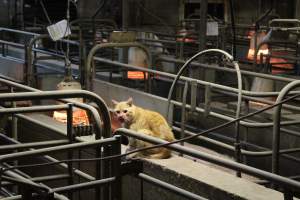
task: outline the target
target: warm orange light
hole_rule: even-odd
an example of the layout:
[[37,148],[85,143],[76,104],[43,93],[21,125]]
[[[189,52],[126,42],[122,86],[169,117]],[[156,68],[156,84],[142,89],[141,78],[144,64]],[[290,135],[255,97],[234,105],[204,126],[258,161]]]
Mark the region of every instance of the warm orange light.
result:
[[[269,53],[269,49],[266,49],[262,50],[262,49],[258,51],[257,56],[257,63],[261,63],[260,57],[261,59],[261,54],[266,55],[270,54]],[[247,59],[251,60],[255,60],[254,59],[255,50],[253,49],[249,49],[247,57]],[[265,61],[265,56],[263,56],[263,61]]]
[[[287,59],[281,58],[276,58],[276,56],[282,56],[288,54],[285,52],[273,52],[271,53],[268,48],[268,44],[267,46],[266,44],[261,46],[257,54],[257,56],[256,60],[258,64],[262,63],[266,61],[266,56],[264,55],[268,55],[271,54],[269,63],[273,66],[272,70],[272,74],[282,73],[286,70],[292,70],[294,66],[294,65],[290,63],[289,64]],[[254,59],[255,50],[254,46],[255,42],[255,37],[254,31],[250,31],[248,37],[250,40],[250,47],[247,55],[247,59],[253,61]],[[256,38],[257,36],[257,45],[262,42],[267,33],[264,32],[258,32]],[[262,61],[261,59],[261,55],[263,55]]]
[[[77,126],[80,125],[89,125],[89,121],[88,116],[85,110],[79,109],[77,109],[73,111],[73,125]],[[65,111],[56,111],[53,113],[53,117],[54,119],[63,123],[67,123],[67,115]]]
[[127,78],[130,79],[139,80],[143,80],[148,78],[148,73],[145,73],[141,71],[128,71],[127,74]]

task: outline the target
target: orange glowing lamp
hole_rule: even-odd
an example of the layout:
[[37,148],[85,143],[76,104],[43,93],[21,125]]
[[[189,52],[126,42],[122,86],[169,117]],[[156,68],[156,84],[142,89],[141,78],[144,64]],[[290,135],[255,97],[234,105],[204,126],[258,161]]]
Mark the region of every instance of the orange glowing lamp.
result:
[[[250,31],[248,37],[249,39],[250,37],[250,47],[248,51],[247,58],[247,59],[252,61],[254,60],[255,52],[255,33],[254,31]],[[256,57],[257,63],[261,63],[265,61],[265,56],[263,56],[263,60],[259,59],[261,58],[261,55],[268,55],[269,53],[268,45],[262,45],[259,50],[257,54],[257,59]],[[256,37],[257,39],[256,45],[260,44],[266,35],[266,33],[264,32],[259,32]]]
[[[89,125],[89,121],[88,116],[85,110],[79,109],[77,109],[73,111],[73,125],[75,126],[82,125],[84,126]],[[66,111],[55,111],[53,114],[53,118],[58,121],[63,123],[67,123],[67,115]]]

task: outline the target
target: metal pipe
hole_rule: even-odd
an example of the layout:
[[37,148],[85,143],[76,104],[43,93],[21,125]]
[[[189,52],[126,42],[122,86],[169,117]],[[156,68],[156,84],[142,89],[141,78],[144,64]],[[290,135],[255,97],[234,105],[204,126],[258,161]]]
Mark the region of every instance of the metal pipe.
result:
[[[212,139],[205,136],[199,136],[195,139],[198,139],[223,148],[231,151],[235,151],[235,150],[234,146],[228,144]],[[241,154],[246,156],[257,157],[261,157],[272,156],[272,150],[262,151],[250,151],[242,149],[241,150]],[[280,150],[279,154],[285,154],[299,152],[300,150],[300,148],[291,148],[293,149],[288,149]],[[185,134],[192,136],[197,134],[186,130],[184,130]],[[181,131],[181,129],[177,127],[173,126],[172,129],[177,131]]]
[[[87,91],[83,90],[79,90],[75,92],[75,93],[71,91],[54,91],[43,92],[43,94],[50,93],[49,94],[49,95],[53,94],[53,92],[55,97],[51,97],[47,95],[48,97],[44,96],[43,98],[45,99],[49,99],[50,98],[59,100],[63,102],[72,103],[77,107],[87,110],[89,110],[92,114],[94,118],[95,122],[95,125],[98,127],[95,129],[96,133],[95,133],[97,137],[98,133],[100,136],[100,132],[102,126],[103,125],[103,136],[106,137],[110,137],[111,135],[111,127],[110,116],[107,105],[103,99],[94,93]],[[72,97],[70,95],[77,97],[86,98],[91,100],[94,101],[100,110],[100,115],[101,113],[102,118],[100,119],[98,111],[93,107],[86,104],[74,101],[64,100],[60,98],[68,98]],[[28,91],[41,92],[41,90],[35,89],[31,87],[27,86],[7,80],[0,78],[0,83],[1,83],[18,88],[23,89]],[[38,99],[42,98],[43,95],[39,95]],[[103,124],[101,122],[102,119]]]
[[[258,169],[239,163],[216,156],[208,154],[209,153],[202,152],[176,144],[172,144],[167,146],[163,146],[178,152],[204,160],[230,169],[235,170],[261,178],[275,182],[286,187],[289,187],[296,190],[300,191],[300,183],[297,181],[291,180],[287,178]],[[116,134],[120,134],[124,135],[148,142],[154,144],[168,144],[168,142],[163,140],[146,135],[138,133],[128,129],[121,128],[116,131]]]
[[[36,41],[43,39],[50,39],[50,36],[47,34],[41,34],[43,35],[38,34],[33,39],[32,38],[28,44],[26,49],[25,49],[27,57],[26,60],[26,68],[27,76],[26,81],[27,79],[27,84],[31,86],[33,82],[33,72],[34,72],[33,68],[33,64],[32,51],[33,53],[36,49],[34,47],[34,43],[35,45]],[[63,39],[58,41],[69,43],[67,44],[79,45],[78,42],[73,41],[69,40],[65,40]]]
[[63,145],[68,143],[70,141],[66,140],[54,140],[50,141],[37,142],[27,143],[16,144],[6,145],[1,145],[0,148],[0,152],[5,151],[17,150],[31,148],[36,148],[48,146],[59,145]]
[[[72,144],[74,140],[73,137],[73,106],[72,104],[68,104],[67,115],[67,136],[69,140],[69,144]],[[68,162],[67,164],[68,168],[67,169],[69,176],[68,181],[68,185],[72,185],[74,184],[74,180],[73,178],[74,174],[73,169],[73,164],[72,162]],[[67,157],[70,161],[73,157],[73,151],[71,150],[72,151],[68,151],[67,156]],[[72,193],[68,193],[68,198],[72,200],[73,200],[73,195]],[[69,0],[68,3],[69,5]]]
[[[154,70],[135,66],[118,62],[116,61],[112,61],[104,58],[96,57],[93,59],[104,63],[113,65],[132,69],[150,73],[172,78],[176,78],[176,75],[171,73]],[[224,90],[230,92],[234,92],[238,93],[238,89],[227,86],[221,85],[214,83],[204,81],[187,77],[181,75],[180,80],[182,80],[191,82],[193,81],[197,82],[199,84],[203,85],[207,85],[213,88],[216,88]],[[256,97],[265,97],[276,96],[280,93],[278,92],[256,92],[252,91],[242,90],[242,94],[251,96]],[[287,79],[283,78],[283,80],[280,79],[279,81],[292,81],[297,79]],[[268,74],[263,74],[267,76],[264,78],[271,78],[266,75]],[[201,67],[202,65],[203,64],[199,65],[193,65]],[[290,94],[294,94],[295,92],[294,91]],[[226,69],[227,71],[227,68],[223,68]]]
[[[241,126],[242,125],[249,128],[264,128],[273,126],[273,123],[271,122],[262,122],[264,123],[255,122],[255,123],[242,120],[240,122]],[[235,119],[234,118],[229,116],[224,115],[214,112],[211,111],[209,114],[211,116],[219,118],[227,121],[231,121]],[[294,124],[298,124],[300,122],[298,121],[290,121],[292,122],[287,121],[282,123],[288,125]],[[183,104],[180,102],[175,101],[171,100],[172,104],[177,106],[181,106]],[[197,107],[196,106],[196,111],[198,112],[205,113],[205,111],[203,108]],[[190,110],[191,106],[190,105],[186,105],[188,109],[189,108]]]
[[[183,93],[182,101],[181,116],[181,124],[180,139],[184,138],[185,134],[184,129],[185,131],[185,125],[186,117],[185,119],[186,111],[186,106],[188,87],[188,82],[185,82]],[[184,142],[179,143],[183,146],[184,146]]]
[[103,185],[110,184],[115,181],[116,178],[114,177],[109,177],[111,178],[107,178],[99,180],[92,181],[84,183],[81,183],[73,185],[66,186],[52,189],[53,192],[59,193],[72,192],[80,190],[93,188],[99,186],[99,185]]
[[[43,106],[37,106],[27,107],[9,108],[4,108],[0,109],[0,113],[2,114],[6,114],[23,113],[40,112],[50,111],[59,110],[66,110],[68,109],[68,105],[47,105]],[[10,93],[13,94],[17,94],[15,93]]]
[[[211,52],[220,53],[226,56],[227,58],[228,59],[232,61],[233,59],[233,57],[225,51],[217,49],[208,49],[210,50],[205,50],[200,52],[196,54],[187,61],[181,68],[177,74],[173,82],[169,91],[168,98],[167,115],[167,117],[170,109],[170,105],[171,99],[173,92],[175,86],[178,80],[184,71],[189,65],[191,62],[200,56],[202,56],[207,53]],[[235,61],[234,63],[234,67],[236,71],[237,75],[238,83],[238,103],[236,114],[238,117],[240,113],[240,108],[242,97],[242,81],[240,72],[238,64]]]
[[33,150],[29,151],[13,153],[4,155],[0,155],[0,162],[3,162],[11,160],[16,160],[21,158],[25,158],[33,156],[37,156],[45,154],[59,152],[68,150],[72,150],[89,147],[95,146],[112,143],[116,141],[116,138],[114,137],[110,137],[112,138],[101,139],[103,140],[97,140],[89,142],[85,142],[79,143],[69,144],[61,146],[50,147],[46,148]]
[[147,175],[143,173],[139,173],[137,176],[144,181],[149,182],[147,183],[153,184],[170,191],[181,196],[189,199],[200,200],[208,200],[205,198],[188,191],[175,186],[162,181]]
[[[276,174],[280,173],[279,172],[279,159],[280,139],[280,127],[281,111],[282,107],[280,103],[275,109],[273,115],[274,122],[273,131],[273,139],[272,144],[273,148],[272,161],[272,172]],[[299,86],[300,84],[300,80],[298,80],[290,83],[283,88],[278,96],[276,100],[276,103],[281,102],[291,90]]]
[[[15,173],[10,171],[5,171],[4,174],[14,178],[16,178],[20,180],[21,180],[31,183],[35,184],[34,182]],[[56,199],[63,200],[69,200],[69,199],[62,195],[55,193],[54,192],[54,196]],[[13,200],[20,199],[23,197],[20,195],[18,195],[16,196],[4,198],[1,199],[3,200]],[[43,184],[40,185],[42,185],[50,190],[51,189],[47,186]]]
[[92,79],[94,78],[95,74],[95,68],[94,64],[92,67],[92,62],[97,51],[104,48],[121,47],[137,47],[143,50],[147,55],[147,63],[149,68],[150,68],[152,63],[152,59],[151,54],[149,49],[143,45],[136,42],[132,42],[130,43],[108,43],[98,44],[93,47],[90,51],[87,58],[86,70],[85,79],[86,80],[85,85],[86,88],[92,91],[93,90]]
[[[280,81],[287,82],[291,82],[298,79],[289,78],[280,76],[275,76],[270,74],[266,74],[260,73],[244,70],[240,70],[242,75],[246,75],[251,76],[263,78],[267,79]],[[228,72],[232,73],[236,73],[235,69],[219,67],[212,65],[205,64],[196,62],[191,62],[190,66],[201,67],[211,69],[213,69]],[[167,57],[169,56],[161,56],[155,61],[163,61],[173,63],[183,64],[187,61],[178,59]]]
[[58,174],[54,175],[51,175],[39,177],[30,178],[29,180],[36,182],[42,182],[51,181],[63,179],[66,179],[70,176],[67,174]]
[[[96,179],[92,176],[90,176],[90,175],[83,172],[77,169],[76,170],[75,168],[74,173],[77,175],[85,179],[91,181]],[[17,141],[13,139],[8,137],[8,136],[1,134],[0,133],[0,137],[3,139],[4,139],[9,142],[15,144],[22,144]],[[44,156],[44,158],[51,162],[58,162],[58,160],[50,156]],[[60,166],[66,169],[67,169],[67,164],[61,163],[57,165],[59,165]],[[22,176],[26,176],[26,174],[23,174],[21,171],[20,173],[22,173]],[[13,169],[16,170],[19,174],[19,171],[17,169]],[[6,167],[10,167],[12,166],[8,166]],[[84,142],[86,141],[81,141]],[[26,177],[29,178],[31,177]]]

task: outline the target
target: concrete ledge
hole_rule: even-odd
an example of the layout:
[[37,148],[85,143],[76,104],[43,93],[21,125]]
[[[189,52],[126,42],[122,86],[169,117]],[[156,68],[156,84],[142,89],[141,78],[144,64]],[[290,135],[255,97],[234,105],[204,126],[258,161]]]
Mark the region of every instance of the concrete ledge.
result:
[[[232,199],[245,200],[245,199],[250,200],[283,200],[283,194],[279,192],[262,186],[241,178],[238,178],[231,174],[222,171],[188,159],[176,156],[171,157],[170,159],[154,160],[148,159],[144,161],[144,172],[156,178],[200,195],[209,199],[220,200]],[[144,184],[144,200],[157,199],[171,200],[184,199],[169,192],[163,191],[152,185]],[[132,189],[139,189],[138,182],[133,184],[128,180],[122,185],[128,189],[122,191],[128,194],[126,194],[124,199],[129,199],[134,200],[137,191],[132,191]],[[126,182],[130,182],[127,185]]]

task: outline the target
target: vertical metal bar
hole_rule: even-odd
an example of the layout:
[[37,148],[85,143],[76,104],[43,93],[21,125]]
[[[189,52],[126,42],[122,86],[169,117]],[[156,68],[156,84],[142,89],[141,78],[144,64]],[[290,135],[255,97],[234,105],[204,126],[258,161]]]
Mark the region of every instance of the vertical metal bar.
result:
[[[12,137],[14,140],[18,140],[18,130],[17,132],[18,126],[17,128],[18,118],[14,115],[16,114],[12,114],[11,118],[12,120]],[[14,108],[18,107],[16,105],[16,103],[14,100],[12,103],[12,107]],[[10,87],[10,92],[13,93],[14,93],[14,88],[12,87]],[[18,165],[18,161],[14,161],[14,165],[18,166],[16,165]],[[16,193],[18,189],[20,189],[15,187],[13,189]],[[16,152],[18,151],[13,151]]]
[[[102,175],[102,167],[103,161],[100,160],[96,162],[96,180],[100,180],[103,176]],[[101,200],[103,199],[101,195],[101,187],[97,186],[99,187],[96,187],[95,195],[95,199]],[[102,145],[98,145],[96,148],[96,157],[99,158],[102,156]],[[96,140],[101,139],[101,138],[100,134],[95,134],[95,138]]]
[[204,116],[207,117],[209,115],[210,111],[211,94],[211,89],[210,85],[205,85],[205,98],[204,111],[205,109]]
[[[121,172],[120,174],[121,168],[121,158],[115,158],[112,162],[112,176],[116,177],[116,179],[112,185],[111,183],[111,194],[112,200],[121,200],[122,198],[122,193]],[[112,147],[112,155],[117,155],[121,154],[121,136],[115,136],[115,137],[117,140],[113,146]]]
[[[273,114],[273,124],[274,122],[273,131],[272,151],[272,173],[279,174],[279,160],[280,140],[280,126],[281,114],[282,104],[280,104],[276,107],[275,108]],[[277,103],[281,102],[290,91],[300,85],[300,80],[295,80],[297,81],[294,81],[285,86],[281,91],[278,96],[275,103]]]
[[190,82],[191,86],[191,110],[193,113],[196,109],[196,105],[197,106],[196,104],[197,100],[197,84],[196,80],[193,80]]
[[[241,150],[240,135],[240,121],[238,120],[235,125],[236,138],[234,146],[235,146],[235,158],[236,162],[241,163]],[[236,172],[236,176],[239,177],[241,177],[241,172],[237,170]]]
[[[73,108],[73,104],[69,103],[68,102],[67,117],[67,135],[70,144],[73,143]],[[74,183],[73,177],[74,175],[73,170],[73,166],[72,162],[68,162],[68,171],[69,175],[68,182],[69,185],[73,185]],[[68,151],[68,158],[69,160],[73,159],[73,151],[71,150],[72,151]],[[72,200],[73,198],[73,194],[72,192],[68,192],[68,198]]]
[[[181,128],[180,139],[184,138],[185,134],[185,125],[186,117],[185,119],[186,113],[186,101],[188,89],[188,83],[186,80],[184,87],[182,100],[181,115]],[[180,142],[180,145],[184,146],[184,142]],[[183,156],[181,153],[180,156]]]
[[[16,118],[14,114],[12,114],[12,138],[16,140],[18,140],[17,124],[17,116]],[[16,103],[14,100],[12,103],[12,108],[16,108]],[[10,90],[12,94],[14,92],[14,88],[12,87],[10,87]]]

